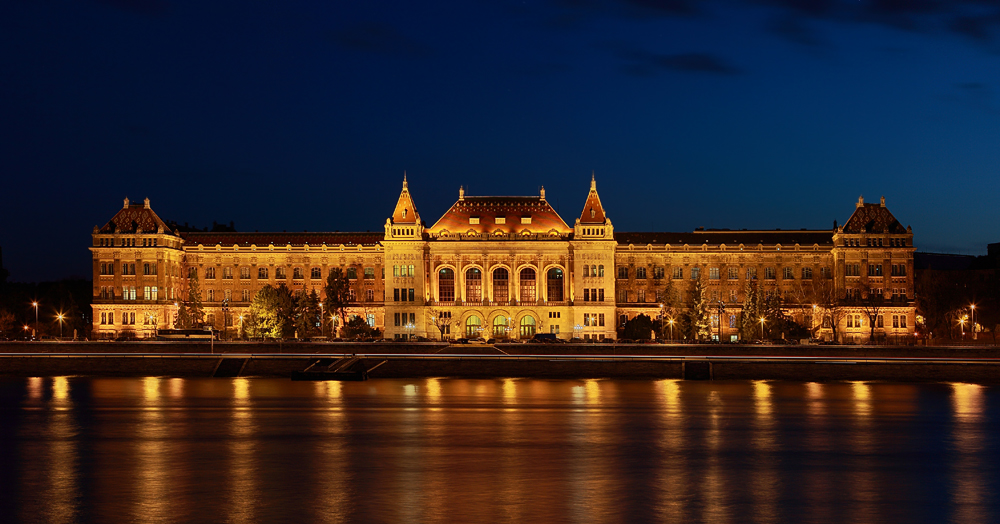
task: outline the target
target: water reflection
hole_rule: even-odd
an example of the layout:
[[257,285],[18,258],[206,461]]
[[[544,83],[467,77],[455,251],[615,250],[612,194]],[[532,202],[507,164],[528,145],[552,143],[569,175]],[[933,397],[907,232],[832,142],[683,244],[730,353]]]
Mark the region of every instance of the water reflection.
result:
[[814,383],[763,381],[731,382],[495,379],[376,380],[363,383],[300,383],[280,380],[89,379],[59,377],[18,379],[10,384],[20,405],[0,412],[11,459],[0,475],[17,496],[16,519],[34,521],[426,522],[481,521],[552,522],[712,521],[717,522],[828,522],[991,521],[997,512],[996,471],[1000,470],[1000,446],[989,430],[998,424],[989,407],[996,390],[967,384],[907,385],[856,382]]
[[951,474],[952,479],[950,489],[954,510],[953,520],[957,522],[988,522],[992,521],[984,506],[984,499],[987,495],[985,481],[978,466],[984,444],[983,411],[983,388],[977,385],[957,383],[952,385],[953,411],[954,415],[953,432],[954,459]]

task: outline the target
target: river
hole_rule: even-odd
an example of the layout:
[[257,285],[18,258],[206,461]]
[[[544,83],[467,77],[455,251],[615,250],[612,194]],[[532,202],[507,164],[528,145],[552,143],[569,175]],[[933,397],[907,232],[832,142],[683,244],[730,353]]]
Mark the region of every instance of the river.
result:
[[967,384],[818,383],[749,381],[603,380],[435,379],[308,383],[274,379],[84,378],[0,378],[0,513],[9,522],[544,522],[995,522],[1000,514],[999,389]]

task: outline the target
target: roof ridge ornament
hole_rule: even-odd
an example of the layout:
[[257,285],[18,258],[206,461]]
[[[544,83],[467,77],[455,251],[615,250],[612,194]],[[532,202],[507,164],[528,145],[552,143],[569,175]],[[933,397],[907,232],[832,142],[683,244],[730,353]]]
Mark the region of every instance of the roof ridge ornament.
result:
[[128,208],[129,206],[129,198],[126,196],[124,199],[124,208]]
[[543,203],[544,202],[546,198],[545,194],[545,190],[544,186],[541,186],[540,193],[540,199]]
[[592,177],[590,189],[592,191],[596,191],[596,180],[595,171],[592,170]]
[[459,201],[464,201],[465,197],[465,193],[464,186],[461,186],[460,184],[459,195]]
[[406,171],[404,170],[403,182],[402,186],[403,190],[408,190],[408,184],[407,180]]
[[856,207],[860,208],[861,207],[864,205],[863,195],[861,195],[858,200],[857,205]]

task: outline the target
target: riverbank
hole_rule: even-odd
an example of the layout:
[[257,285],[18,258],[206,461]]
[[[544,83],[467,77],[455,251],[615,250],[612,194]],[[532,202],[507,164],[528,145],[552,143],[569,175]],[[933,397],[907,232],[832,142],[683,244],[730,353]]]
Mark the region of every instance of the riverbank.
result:
[[[989,356],[961,354],[946,355],[948,347],[903,356],[873,355],[869,353],[902,351],[902,348],[847,352],[845,348],[829,346],[798,348],[783,346],[729,346],[727,353],[753,352],[757,354],[706,354],[713,346],[668,347],[670,354],[623,353],[628,347],[614,346],[614,354],[587,354],[581,350],[593,347],[543,345],[566,352],[529,353],[527,348],[520,354],[510,354],[510,348],[481,345],[445,345],[363,344],[333,348],[331,344],[307,347],[313,352],[271,352],[237,353],[232,346],[224,353],[180,351],[195,348],[172,345],[159,352],[92,352],[70,351],[63,347],[61,352],[0,352],[0,376],[123,376],[210,377],[291,377],[293,373],[311,370],[317,379],[330,378],[328,371],[337,369],[376,378],[464,377],[473,378],[583,378],[725,380],[869,381],[916,382],[963,382],[1000,385],[1000,359]],[[655,346],[643,348],[651,352]]]

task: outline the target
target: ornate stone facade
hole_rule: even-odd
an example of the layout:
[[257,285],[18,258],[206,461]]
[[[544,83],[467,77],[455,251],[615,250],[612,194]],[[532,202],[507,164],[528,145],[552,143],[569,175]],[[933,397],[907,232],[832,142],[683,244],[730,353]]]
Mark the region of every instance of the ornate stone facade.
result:
[[[439,337],[529,338],[537,333],[552,333],[561,338],[613,339],[623,322],[641,313],[666,320],[683,310],[696,280],[701,278],[711,313],[711,337],[728,341],[738,335],[737,320],[749,282],[765,294],[780,294],[785,312],[821,337],[850,341],[866,341],[874,321],[877,337],[909,337],[914,329],[912,230],[902,227],[884,205],[859,203],[845,225],[829,230],[699,230],[688,233],[616,233],[603,208],[593,178],[581,216],[569,227],[548,203],[544,191],[533,197],[478,197],[459,192],[459,200],[430,228],[420,218],[404,177],[402,192],[383,233],[250,233],[185,231],[162,222],[146,202],[136,205],[128,201],[109,223],[93,231],[94,295],[94,334],[108,338],[129,330],[142,337],[171,326],[180,300],[187,295],[187,275],[198,274],[208,322],[232,333],[256,292],[266,284],[286,284],[294,292],[322,289],[331,267],[345,268],[355,299],[348,313],[362,317],[390,338]],[[675,293],[680,300],[670,305],[666,293]]]

